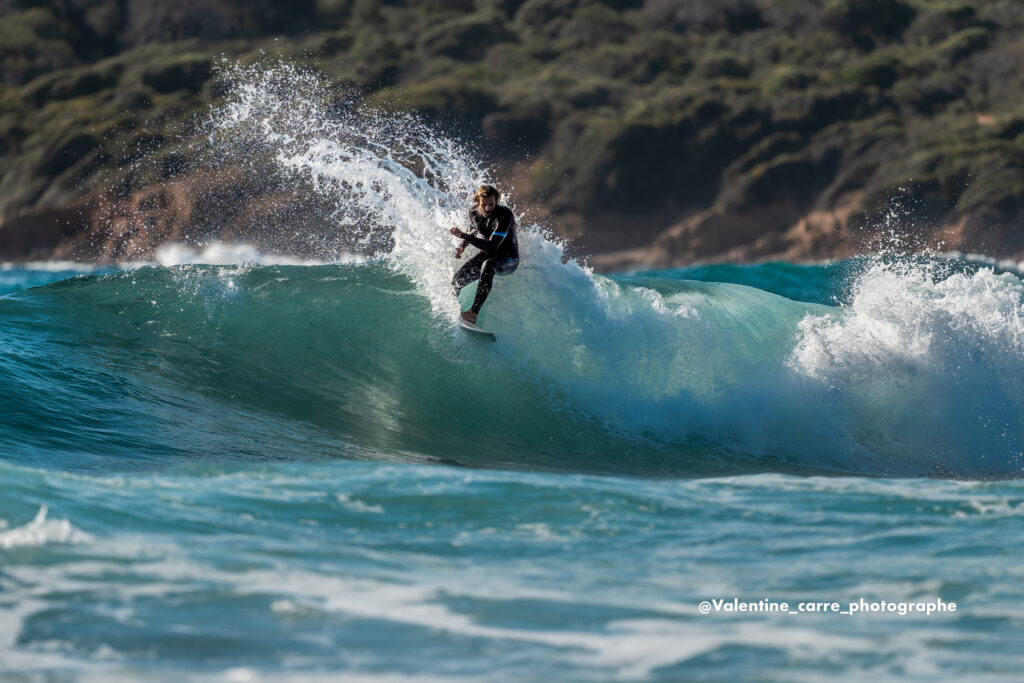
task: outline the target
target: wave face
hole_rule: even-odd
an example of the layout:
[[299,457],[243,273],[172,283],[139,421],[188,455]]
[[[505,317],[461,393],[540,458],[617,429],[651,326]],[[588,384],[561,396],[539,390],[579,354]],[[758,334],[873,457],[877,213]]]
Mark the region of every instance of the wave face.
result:
[[[804,303],[747,285],[686,279],[686,272],[604,278],[561,259],[558,247],[532,234],[523,266],[514,277],[499,279],[481,322],[498,333],[498,343],[482,344],[453,325],[456,301],[439,297],[385,259],[360,264],[298,265],[189,265],[87,274],[9,293],[0,299],[4,424],[9,460],[64,468],[143,467],[186,460],[347,458],[664,475],[694,475],[767,471],[834,472],[908,476],[1019,477],[1024,423],[1022,282],[1017,274],[950,262],[885,263],[880,260],[837,266],[810,266]],[[784,265],[761,265],[733,271],[770,288],[792,287]],[[839,286],[847,290],[847,301],[831,306],[813,302]]]
[[1022,283],[1018,273],[963,260],[878,258],[820,266],[725,266],[603,277],[570,260],[540,225],[521,225],[521,266],[514,276],[499,279],[482,315],[482,325],[499,333],[496,345],[481,345],[454,327],[459,307],[448,282],[459,265],[447,227],[465,221],[466,199],[487,175],[470,150],[416,120],[351,109],[314,76],[291,68],[228,66],[222,75],[231,93],[210,119],[211,160],[249,164],[256,179],[267,175],[315,198],[335,236],[318,251],[327,262],[266,255],[243,245],[165,246],[154,266],[83,274],[6,270],[3,281],[3,418],[13,460],[75,468],[199,459],[360,458],[659,475],[695,475],[770,471],[966,477],[1019,477],[1024,426]]

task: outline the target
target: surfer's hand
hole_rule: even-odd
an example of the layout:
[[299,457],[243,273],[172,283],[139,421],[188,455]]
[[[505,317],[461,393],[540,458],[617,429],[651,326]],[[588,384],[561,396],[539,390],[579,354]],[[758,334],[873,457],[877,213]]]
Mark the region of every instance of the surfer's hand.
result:
[[450,233],[455,236],[458,237],[464,237],[465,233],[458,228],[454,227],[450,229]]
[[461,259],[464,249],[464,247],[458,247],[454,255],[456,259]]

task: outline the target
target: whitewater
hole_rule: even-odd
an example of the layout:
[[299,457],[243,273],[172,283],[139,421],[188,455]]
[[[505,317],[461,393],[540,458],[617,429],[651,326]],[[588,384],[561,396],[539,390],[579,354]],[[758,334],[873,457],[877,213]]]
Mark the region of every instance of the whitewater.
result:
[[[317,236],[292,254],[238,243],[167,244],[150,261],[101,267],[70,263],[6,264],[0,275],[0,680],[392,681],[615,680],[1013,680],[1024,663],[1019,651],[1024,605],[1015,558],[1024,506],[1024,284],[1020,265],[954,255],[883,254],[827,264],[720,265],[601,275],[572,259],[543,226],[521,219],[521,268],[497,282],[480,320],[499,340],[482,344],[454,324],[461,304],[451,293],[455,242],[445,228],[462,223],[474,185],[490,179],[475,150],[422,121],[361,110],[338,100],[315,75],[290,68],[223,66],[231,93],[207,123],[205,164],[247,166],[254,177],[316,196],[336,237]],[[704,601],[955,602],[953,613],[702,613]]]

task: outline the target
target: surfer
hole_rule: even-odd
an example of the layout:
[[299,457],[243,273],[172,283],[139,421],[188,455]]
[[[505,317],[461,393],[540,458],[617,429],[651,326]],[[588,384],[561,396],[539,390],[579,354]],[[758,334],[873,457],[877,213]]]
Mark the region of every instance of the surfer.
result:
[[464,240],[455,253],[455,258],[460,259],[467,246],[471,245],[481,249],[480,253],[472,257],[454,276],[452,282],[456,295],[468,284],[479,279],[479,283],[472,306],[460,314],[463,320],[475,324],[481,308],[490,292],[495,274],[502,275],[510,274],[518,267],[519,258],[515,219],[511,210],[497,203],[501,197],[501,192],[491,185],[481,185],[473,197],[474,205],[469,212],[471,232],[467,233],[456,227],[450,229],[451,234]]

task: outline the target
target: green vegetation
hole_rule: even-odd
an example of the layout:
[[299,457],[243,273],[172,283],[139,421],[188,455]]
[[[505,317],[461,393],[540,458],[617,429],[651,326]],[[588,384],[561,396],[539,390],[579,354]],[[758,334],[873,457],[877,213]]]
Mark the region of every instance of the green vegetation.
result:
[[[1019,221],[1024,211],[1024,17],[1013,0],[707,0],[524,0],[302,0],[296,3],[255,2],[151,7],[108,0],[65,3],[15,0],[0,19],[0,216],[59,208],[101,193],[132,192],[185,172],[195,120],[222,94],[212,64],[221,54],[245,61],[275,57],[315,67],[377,108],[419,111],[492,146],[496,172],[531,165],[519,200],[534,199],[578,226],[604,214],[623,216],[620,238],[600,241],[626,247],[648,241],[653,233],[626,229],[632,214],[662,229],[713,205],[736,213],[783,201],[799,212],[833,208],[853,193],[862,197],[854,222],[868,223],[886,211],[892,196],[909,197],[916,222],[936,225],[974,216],[997,226]],[[156,162],[144,173],[133,163],[146,154]],[[768,222],[765,231],[786,229]]]

